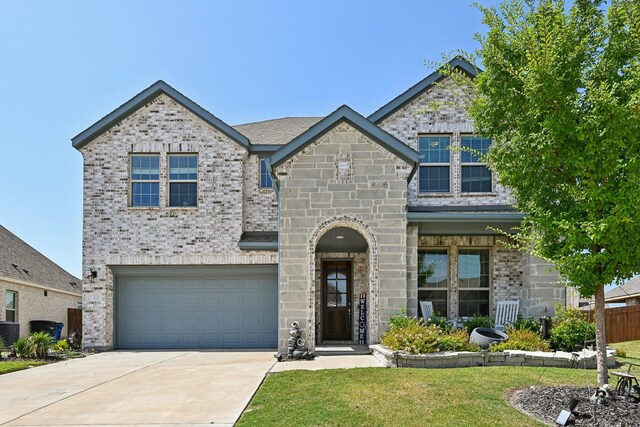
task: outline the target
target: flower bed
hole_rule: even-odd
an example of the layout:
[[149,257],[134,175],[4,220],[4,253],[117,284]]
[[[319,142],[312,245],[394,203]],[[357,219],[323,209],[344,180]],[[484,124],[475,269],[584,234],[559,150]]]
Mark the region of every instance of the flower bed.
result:
[[[370,345],[371,353],[382,363],[388,367],[431,368],[445,368],[487,366],[523,366],[595,369],[597,365],[595,352],[586,349],[578,352],[567,352],[561,351],[553,352],[510,350],[506,350],[502,352],[491,352],[487,351],[471,352],[462,351],[458,352],[438,352],[426,354],[411,354],[392,350],[381,345]],[[612,368],[615,364],[615,350],[607,348],[607,365]]]

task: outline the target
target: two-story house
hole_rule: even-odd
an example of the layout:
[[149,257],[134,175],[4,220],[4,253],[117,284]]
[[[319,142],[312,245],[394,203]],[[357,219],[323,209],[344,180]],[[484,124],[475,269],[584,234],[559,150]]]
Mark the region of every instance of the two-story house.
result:
[[[231,126],[160,80],[71,140],[84,157],[84,214],[83,269],[84,344],[98,349],[133,348],[285,348],[291,322],[299,320],[312,350],[318,343],[376,343],[389,318],[405,306],[410,315],[418,315],[418,300],[432,300],[435,310],[451,318],[492,314],[497,300],[519,300],[521,315],[537,317],[567,299],[566,290],[546,262],[503,246],[495,229],[510,230],[524,217],[509,206],[509,194],[489,168],[466,147],[485,153],[492,141],[474,134],[473,124],[466,111],[455,102],[450,80],[436,71],[367,117],[344,105],[325,117],[295,117]],[[450,63],[474,77],[476,69],[458,57]],[[439,110],[428,109],[434,100],[443,101]]]

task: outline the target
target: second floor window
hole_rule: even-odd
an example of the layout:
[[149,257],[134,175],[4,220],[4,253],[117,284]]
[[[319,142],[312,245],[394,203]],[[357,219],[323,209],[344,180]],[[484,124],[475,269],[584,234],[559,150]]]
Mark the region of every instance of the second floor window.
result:
[[197,193],[198,178],[197,155],[169,155],[169,206],[174,207],[193,207],[197,206]]
[[461,136],[461,143],[462,150],[461,157],[461,189],[462,193],[488,193],[492,192],[492,174],[490,170],[482,160],[481,155],[486,155],[491,145],[491,139],[475,136]]
[[273,184],[271,176],[268,170],[266,162],[264,159],[260,159],[260,188],[266,189],[267,188],[272,188]]
[[130,205],[133,207],[159,207],[159,179],[160,159],[159,155],[132,155],[130,158],[130,170],[131,196]]
[[421,136],[419,140],[420,165],[419,174],[419,191],[422,193],[450,193],[450,136]]

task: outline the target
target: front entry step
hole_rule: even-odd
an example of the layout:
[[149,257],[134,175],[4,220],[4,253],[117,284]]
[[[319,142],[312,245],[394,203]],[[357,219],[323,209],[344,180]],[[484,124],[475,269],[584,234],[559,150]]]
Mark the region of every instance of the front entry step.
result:
[[338,356],[342,355],[346,356],[353,355],[366,355],[371,354],[371,351],[367,345],[336,344],[326,344],[322,345],[316,345],[314,353],[319,356]]

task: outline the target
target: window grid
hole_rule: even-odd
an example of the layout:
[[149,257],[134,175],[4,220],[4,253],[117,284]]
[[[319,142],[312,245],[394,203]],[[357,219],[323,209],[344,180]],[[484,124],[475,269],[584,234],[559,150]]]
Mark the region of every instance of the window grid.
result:
[[130,206],[135,207],[159,207],[159,182],[160,156],[153,154],[136,154],[130,156]]
[[458,249],[458,301],[459,305],[458,310],[458,315],[471,317],[477,315],[483,315],[488,316],[490,313],[490,249],[475,249]]
[[487,154],[492,141],[488,138],[470,135],[463,135],[461,138],[461,147],[463,150],[461,153],[461,193],[490,193],[493,191],[492,186],[492,174],[490,170],[484,162],[482,162],[481,156]]
[[418,145],[420,156],[419,181],[419,193],[448,193],[451,191],[450,184],[450,150],[451,136],[421,136],[418,141]]
[[13,291],[6,291],[5,296],[5,321],[10,322],[17,322],[17,292]]
[[268,170],[267,165],[265,159],[260,159],[260,188],[265,189],[269,189],[273,187],[273,184],[271,176]]
[[418,302],[424,300],[432,301],[435,312],[439,315],[448,316],[449,261],[448,249],[427,249],[418,251]]
[[189,154],[173,154],[169,156],[169,207],[197,207],[198,160],[197,155]]

